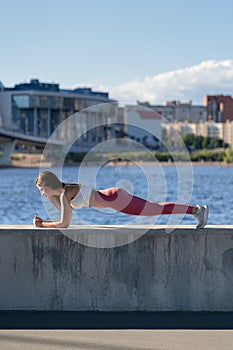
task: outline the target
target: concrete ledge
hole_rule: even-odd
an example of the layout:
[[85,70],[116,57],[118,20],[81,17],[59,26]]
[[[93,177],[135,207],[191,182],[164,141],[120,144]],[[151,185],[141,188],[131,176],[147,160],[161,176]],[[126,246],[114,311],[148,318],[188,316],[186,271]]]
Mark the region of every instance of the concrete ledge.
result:
[[[233,226],[209,226],[202,230],[197,230],[192,226],[181,226],[175,229],[169,226],[129,226],[125,227],[113,226],[86,226],[72,227],[61,232],[56,229],[35,229],[31,226],[17,225],[1,225],[0,230],[0,274],[1,278],[0,297],[0,310],[92,311],[106,311],[110,312],[131,311],[148,311],[152,312],[169,311],[233,311]],[[103,242],[108,239],[111,244],[115,244],[115,248],[94,248],[95,243]],[[123,236],[131,243],[117,246]],[[85,243],[80,245],[80,236]]]

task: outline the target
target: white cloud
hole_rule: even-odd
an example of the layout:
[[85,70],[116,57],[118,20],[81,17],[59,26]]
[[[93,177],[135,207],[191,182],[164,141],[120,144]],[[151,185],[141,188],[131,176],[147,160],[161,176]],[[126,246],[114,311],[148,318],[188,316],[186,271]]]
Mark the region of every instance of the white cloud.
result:
[[96,82],[84,82],[77,84],[71,86],[71,89],[82,88],[90,88],[94,91],[99,91],[108,92],[109,90],[109,88],[103,84],[103,83],[99,81],[94,81]]
[[136,100],[145,101],[156,104],[163,104],[169,100],[179,100],[183,102],[191,100],[195,103],[202,104],[203,96],[207,94],[228,94],[232,95],[233,91],[233,60],[228,60],[216,61],[213,60],[209,61],[204,61],[197,65],[165,73],[150,77],[145,77],[142,81],[137,80],[129,81],[123,84],[110,89],[110,93],[111,97],[123,102],[125,101],[135,103]]
[[224,94],[233,95],[233,60],[223,60],[219,61],[213,60],[208,60],[196,65],[168,72],[154,76],[147,76],[142,80],[134,80],[128,81],[120,85],[111,87],[106,86],[102,82],[86,83],[80,84],[77,86],[86,86],[90,87],[94,90],[101,91],[108,91],[111,98],[115,99],[121,102],[130,103],[136,103],[137,100],[142,101],[147,101],[153,104],[164,104],[170,100],[179,100],[182,102],[186,102],[190,100],[195,104],[202,104],[203,96],[209,94]]

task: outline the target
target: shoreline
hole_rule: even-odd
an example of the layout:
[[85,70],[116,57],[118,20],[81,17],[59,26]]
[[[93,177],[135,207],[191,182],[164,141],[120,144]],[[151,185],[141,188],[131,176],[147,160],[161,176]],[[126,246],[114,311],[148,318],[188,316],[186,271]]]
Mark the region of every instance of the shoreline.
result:
[[[92,162],[87,165],[94,165],[110,167],[131,166],[170,166],[217,166],[226,168],[227,167],[232,167],[233,163],[229,163],[217,161],[196,161],[198,162],[192,161],[188,162],[184,161],[170,162],[172,161],[159,161],[151,162],[138,160],[140,161],[124,161],[112,162],[110,161],[106,164],[102,164],[99,162]],[[8,167],[17,168],[44,168],[48,167],[49,168],[53,166],[53,163],[49,161],[44,161],[41,159],[43,154],[24,153],[20,153],[12,158],[12,166],[0,166],[0,168],[10,168]],[[64,164],[64,167],[80,166],[81,162],[68,162]]]

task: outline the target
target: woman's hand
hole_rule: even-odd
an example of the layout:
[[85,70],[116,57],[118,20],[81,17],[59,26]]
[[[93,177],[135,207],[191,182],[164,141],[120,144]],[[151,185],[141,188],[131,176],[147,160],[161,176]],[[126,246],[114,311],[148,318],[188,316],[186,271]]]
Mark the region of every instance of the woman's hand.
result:
[[39,217],[36,215],[35,215],[33,219],[33,223],[34,227],[42,227],[42,225],[43,219]]

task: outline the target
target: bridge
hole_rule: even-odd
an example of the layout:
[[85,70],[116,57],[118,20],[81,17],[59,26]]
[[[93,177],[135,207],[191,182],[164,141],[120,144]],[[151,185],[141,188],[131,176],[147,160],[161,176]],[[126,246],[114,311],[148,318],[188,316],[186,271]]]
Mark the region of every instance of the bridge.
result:
[[[0,144],[3,145],[3,152],[2,157],[0,161],[0,166],[12,166],[11,155],[14,150],[16,145],[24,144],[25,145],[31,145],[39,147],[43,149],[49,140],[47,138],[43,138],[36,136],[23,134],[21,133],[15,132],[11,130],[0,129]],[[58,140],[49,141],[52,146],[61,148],[65,145],[65,141],[64,141],[57,139]]]

